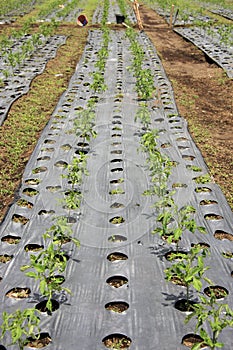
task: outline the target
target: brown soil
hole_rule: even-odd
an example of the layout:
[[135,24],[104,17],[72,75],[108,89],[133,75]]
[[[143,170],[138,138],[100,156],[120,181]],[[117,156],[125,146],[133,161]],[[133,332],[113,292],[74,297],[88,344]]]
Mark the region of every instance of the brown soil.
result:
[[153,42],[162,61],[165,71],[173,86],[176,102],[180,113],[188,122],[191,133],[195,141],[202,153],[211,173],[215,180],[221,187],[227,198],[230,205],[233,209],[233,187],[232,183],[233,165],[233,140],[232,136],[233,124],[233,80],[227,78],[223,70],[209,60],[208,61],[203,53],[193,45],[185,40],[171,29],[161,16],[157,15],[156,12],[142,5],[140,11],[145,31]]

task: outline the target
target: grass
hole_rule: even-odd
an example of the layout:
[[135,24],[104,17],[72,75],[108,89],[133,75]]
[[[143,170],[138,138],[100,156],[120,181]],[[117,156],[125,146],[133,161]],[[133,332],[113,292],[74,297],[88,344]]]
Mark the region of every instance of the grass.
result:
[[[66,44],[60,47],[55,58],[48,63],[43,74],[35,78],[32,83],[28,94],[18,99],[13,105],[6,120],[1,128],[0,135],[0,152],[1,156],[0,165],[1,170],[0,181],[0,221],[4,216],[8,206],[12,201],[16,190],[20,183],[24,169],[41,133],[52,114],[54,108],[63,92],[66,90],[70,79],[82,54],[86,42],[88,31],[87,27],[81,28],[71,23],[60,23],[57,33],[69,36],[68,37]],[[59,77],[55,76],[59,73]]]

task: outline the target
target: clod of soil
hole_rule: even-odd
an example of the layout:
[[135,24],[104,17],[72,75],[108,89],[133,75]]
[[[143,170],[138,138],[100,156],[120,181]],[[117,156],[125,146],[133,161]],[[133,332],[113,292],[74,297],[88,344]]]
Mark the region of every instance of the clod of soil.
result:
[[35,252],[42,250],[44,247],[43,245],[35,244],[29,244],[25,245],[24,250],[27,252],[32,252],[30,251]]
[[17,287],[13,288],[6,293],[6,296],[10,298],[19,299],[21,299],[28,298],[31,293],[31,292],[30,288],[24,287],[25,288],[20,287]]
[[0,255],[0,263],[7,263],[11,261],[13,257],[13,255],[3,254],[4,255]]
[[181,343],[186,346],[190,348],[192,348],[195,344],[199,343],[203,343],[204,344],[201,347],[201,349],[204,349],[206,346],[203,342],[203,340],[199,335],[193,334],[188,334],[184,336]]
[[129,257],[125,254],[119,252],[116,252],[109,254],[107,257],[108,260],[112,262],[119,261],[127,260],[128,258]]
[[129,348],[132,342],[132,340],[128,337],[122,334],[111,334],[103,339],[102,341],[105,346],[105,347],[113,349],[125,349]]
[[[35,308],[41,312],[44,313],[49,313],[49,311],[46,306],[47,302],[47,300],[44,300],[42,301],[37,304],[36,304]],[[51,299],[52,307],[52,312],[53,312],[59,309],[59,302],[53,299]]]
[[113,277],[109,277],[106,281],[106,283],[115,288],[119,288],[128,283],[128,279],[126,277],[122,276],[111,276]]
[[222,299],[226,297],[229,293],[227,289],[225,287],[216,285],[217,286],[210,286],[204,289],[204,293],[209,297],[211,297],[211,293],[215,293],[214,294],[217,300],[218,299]]
[[106,309],[117,313],[122,313],[128,309],[129,308],[129,304],[125,302],[119,301],[115,301],[113,302],[107,303],[105,306]]
[[220,230],[216,230],[214,234],[214,237],[217,239],[222,240],[226,240],[233,241],[233,234],[225,232],[225,231]]
[[36,339],[34,339],[31,337],[27,339],[26,345],[27,347],[36,348],[40,349],[48,345],[52,340],[49,334],[47,333],[41,333],[39,334],[35,335]]
[[2,243],[3,242],[7,242],[9,244],[18,244],[20,242],[21,238],[20,236],[7,235],[1,238]]

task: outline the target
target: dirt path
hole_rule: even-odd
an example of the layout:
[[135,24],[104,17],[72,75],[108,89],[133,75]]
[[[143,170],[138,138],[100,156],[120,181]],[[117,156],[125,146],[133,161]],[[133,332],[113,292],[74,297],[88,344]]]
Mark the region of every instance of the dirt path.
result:
[[191,133],[196,143],[200,149],[210,170],[210,172],[225,194],[232,209],[233,207],[233,186],[232,182],[233,166],[233,117],[233,80],[227,78],[223,70],[206,58],[204,54],[193,45],[182,38],[171,30],[163,19],[153,11],[142,5],[140,9],[145,31],[151,39],[155,46],[158,52],[168,76],[173,86],[176,100],[180,113],[188,122]]

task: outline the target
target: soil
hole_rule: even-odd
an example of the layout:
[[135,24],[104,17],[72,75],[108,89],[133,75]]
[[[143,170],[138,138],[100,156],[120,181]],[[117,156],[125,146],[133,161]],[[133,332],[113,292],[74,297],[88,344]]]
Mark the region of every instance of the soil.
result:
[[232,156],[233,152],[232,132],[233,128],[233,80],[227,78],[222,69],[205,56],[203,52],[174,32],[168,25],[163,18],[144,5],[140,5],[140,12],[145,31],[154,44],[161,60],[167,75],[172,84],[176,101],[180,114],[187,120],[190,131],[205,160],[214,179],[220,186],[225,194],[232,209],[233,207],[233,187],[232,183],[233,165],[233,160]]

